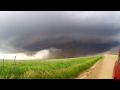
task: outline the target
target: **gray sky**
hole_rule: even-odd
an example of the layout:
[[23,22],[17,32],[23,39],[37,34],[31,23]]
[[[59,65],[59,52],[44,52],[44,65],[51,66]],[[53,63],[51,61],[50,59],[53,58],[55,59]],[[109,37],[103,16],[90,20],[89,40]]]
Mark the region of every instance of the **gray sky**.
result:
[[[33,55],[39,51],[42,50],[46,49],[50,49],[51,54],[50,55],[54,54],[59,51],[55,51],[60,50],[58,55],[56,56],[66,56],[66,54],[65,53],[71,51],[69,50],[74,50],[75,55],[81,54],[82,55],[93,54],[106,51],[116,46],[120,41],[119,36],[120,38],[120,12],[118,11],[0,11],[0,52],[5,53],[24,53],[27,55]],[[51,50],[51,48],[55,48],[55,50]],[[68,57],[72,55],[68,53]]]

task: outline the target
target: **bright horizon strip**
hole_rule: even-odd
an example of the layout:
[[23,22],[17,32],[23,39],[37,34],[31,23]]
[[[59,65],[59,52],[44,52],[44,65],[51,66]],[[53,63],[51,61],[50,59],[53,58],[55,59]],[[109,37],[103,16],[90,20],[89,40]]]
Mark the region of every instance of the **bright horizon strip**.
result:
[[22,60],[35,59],[33,56],[27,56],[23,54],[1,54],[0,57],[0,59],[3,59],[4,55],[6,57],[4,59],[10,60],[14,60],[14,59],[16,55],[16,60]]
[[46,57],[49,53],[49,51],[47,50],[42,50],[40,51],[33,56],[27,56],[27,55],[23,53],[9,54],[2,54],[0,51],[0,59],[3,59],[4,55],[6,57],[4,59],[10,60],[14,60],[14,59],[16,55],[16,60],[29,60],[40,59],[44,59],[44,57]]

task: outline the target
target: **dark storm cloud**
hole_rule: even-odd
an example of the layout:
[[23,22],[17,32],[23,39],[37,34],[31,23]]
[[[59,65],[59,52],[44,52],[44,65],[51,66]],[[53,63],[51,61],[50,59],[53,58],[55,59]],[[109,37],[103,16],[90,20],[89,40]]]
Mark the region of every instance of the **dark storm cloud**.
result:
[[[59,56],[63,57],[66,56],[70,57],[80,55],[86,55],[93,54],[106,51],[114,47],[119,43],[120,29],[120,17],[119,19],[120,12],[115,12],[113,11],[109,12],[105,11],[103,12],[99,12],[93,11],[95,12],[89,11],[90,12],[84,11],[78,12],[72,11],[74,12],[60,11],[61,12],[53,11],[48,11],[50,12],[42,11],[33,11],[27,12],[29,11],[19,12],[21,11],[15,12],[11,12],[13,11],[7,12],[2,12],[1,10],[0,15],[0,51],[4,52],[15,53],[26,53],[24,54],[32,55],[41,50],[45,49],[54,48],[61,49],[61,51],[55,56]],[[55,54],[55,52],[51,51],[51,53]]]

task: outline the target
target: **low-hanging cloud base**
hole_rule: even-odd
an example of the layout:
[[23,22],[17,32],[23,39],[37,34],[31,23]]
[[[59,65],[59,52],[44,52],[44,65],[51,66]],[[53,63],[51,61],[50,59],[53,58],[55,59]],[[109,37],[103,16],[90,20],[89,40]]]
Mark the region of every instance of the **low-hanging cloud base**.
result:
[[112,48],[120,45],[120,17],[120,12],[118,11],[66,11],[29,11],[4,11],[6,12],[0,11],[0,52],[3,54],[13,54],[22,53],[26,57],[33,58],[31,57],[38,58],[65,58],[81,56],[92,55],[103,52],[108,51]]

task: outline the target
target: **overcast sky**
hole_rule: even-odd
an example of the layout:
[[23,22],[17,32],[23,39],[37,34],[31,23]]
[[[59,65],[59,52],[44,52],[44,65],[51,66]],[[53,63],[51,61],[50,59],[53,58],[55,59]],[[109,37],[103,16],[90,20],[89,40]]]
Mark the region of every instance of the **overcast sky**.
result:
[[69,56],[67,57],[78,55],[85,55],[94,54],[107,51],[112,48],[117,46],[119,44],[120,40],[120,12],[118,11],[0,11],[0,52],[3,53],[7,54],[16,53],[23,53],[27,55],[31,55],[35,56],[39,51],[44,50],[50,50],[48,51],[52,53],[48,55],[51,56],[56,54],[56,57],[63,56],[64,58],[67,54]]

